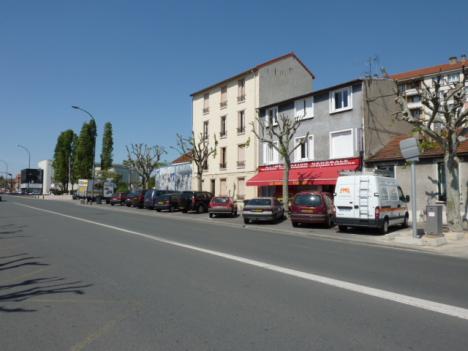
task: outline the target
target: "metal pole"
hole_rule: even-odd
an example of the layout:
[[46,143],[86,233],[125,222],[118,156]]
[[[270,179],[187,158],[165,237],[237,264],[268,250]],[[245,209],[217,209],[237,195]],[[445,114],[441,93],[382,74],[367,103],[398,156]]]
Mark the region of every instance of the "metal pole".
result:
[[73,109],[76,109],[81,111],[87,114],[94,122],[96,129],[94,134],[93,153],[92,172],[92,190],[91,205],[92,203],[93,197],[95,194],[94,195],[95,175],[95,150],[96,146],[97,130],[97,124],[95,119],[93,115],[88,111],[78,106],[72,106]]
[[415,161],[411,161],[411,183],[412,211],[412,226],[413,238],[417,238],[417,216],[416,195],[416,166]]

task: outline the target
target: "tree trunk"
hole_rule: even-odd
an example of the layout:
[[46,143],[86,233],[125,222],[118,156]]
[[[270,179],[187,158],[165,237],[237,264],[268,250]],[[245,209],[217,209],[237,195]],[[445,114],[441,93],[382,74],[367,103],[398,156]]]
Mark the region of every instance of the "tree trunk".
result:
[[283,182],[282,188],[283,196],[283,204],[286,211],[288,211],[289,207],[289,176],[290,164],[291,163],[286,160],[284,162]]
[[458,158],[455,153],[451,153],[450,151],[446,151],[444,158],[446,181],[446,186],[447,198],[446,203],[447,223],[450,231],[455,232],[463,232],[463,227],[460,210],[460,200],[459,177]]
[[202,191],[202,173],[198,173],[197,176],[197,191]]

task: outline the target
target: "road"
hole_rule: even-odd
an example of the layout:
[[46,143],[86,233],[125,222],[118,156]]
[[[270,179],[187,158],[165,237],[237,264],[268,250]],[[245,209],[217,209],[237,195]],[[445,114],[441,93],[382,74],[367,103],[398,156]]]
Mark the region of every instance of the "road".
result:
[[322,238],[307,238],[200,221],[176,220],[162,216],[142,216],[134,211],[78,205],[74,202],[43,201],[18,197],[4,197],[5,201],[0,203],[0,330],[1,350],[343,350],[466,350],[468,343],[468,261],[404,250],[389,249]]

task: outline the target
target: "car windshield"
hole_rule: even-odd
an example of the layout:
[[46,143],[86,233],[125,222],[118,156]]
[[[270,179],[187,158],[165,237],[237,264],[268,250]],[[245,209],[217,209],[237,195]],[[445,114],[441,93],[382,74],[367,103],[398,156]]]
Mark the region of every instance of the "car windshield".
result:
[[304,194],[303,194],[295,196],[294,205],[315,207],[321,205],[322,201],[320,195]]
[[217,203],[224,204],[229,202],[229,198],[227,197],[217,197],[213,199],[213,203]]
[[249,206],[270,206],[271,204],[271,200],[269,199],[251,199],[253,200],[249,200],[247,204]]

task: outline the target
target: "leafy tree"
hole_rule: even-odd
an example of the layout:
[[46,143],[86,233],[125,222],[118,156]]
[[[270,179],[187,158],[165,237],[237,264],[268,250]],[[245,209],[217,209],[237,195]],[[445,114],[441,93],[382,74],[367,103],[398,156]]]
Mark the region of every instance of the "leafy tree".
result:
[[153,146],[149,146],[146,144],[139,143],[141,144],[131,144],[130,146],[126,146],[127,154],[127,160],[123,162],[126,167],[133,169],[138,173],[141,178],[143,187],[147,189],[149,188],[151,175],[155,169],[160,167],[162,163],[161,160],[162,156],[167,153],[164,147],[157,145]]
[[56,145],[54,153],[53,165],[54,171],[54,181],[60,184],[62,191],[68,191],[68,185],[71,180],[72,167],[73,159],[73,146],[76,136],[73,130],[66,130],[59,135]]
[[306,135],[301,141],[294,146],[293,142],[296,132],[302,122],[302,118],[291,118],[284,114],[279,115],[281,116],[274,116],[272,120],[267,120],[268,117],[262,118],[257,117],[257,122],[259,127],[257,131],[253,122],[252,123],[252,131],[260,142],[269,144],[267,145],[276,150],[283,161],[284,171],[282,188],[283,196],[283,202],[284,206],[288,206],[289,202],[289,174],[291,167],[291,158],[293,155],[295,150],[300,147],[308,140],[309,132]]
[[113,158],[113,138],[112,125],[110,122],[106,122],[104,126],[104,130],[102,146],[101,161],[101,170],[107,170],[112,167]]
[[91,179],[93,172],[93,163],[95,147],[96,126],[93,120],[88,121],[90,122],[84,123],[77,141],[75,154],[74,169],[76,178],[81,179]]
[[423,108],[423,113],[421,117],[415,119],[409,109],[405,93],[398,93],[396,100],[400,107],[397,117],[412,124],[418,132],[441,148],[444,156],[447,196],[447,222],[451,231],[458,232],[463,231],[460,209],[459,167],[459,160],[457,153],[460,142],[466,139],[468,123],[468,110],[466,85],[468,81],[468,69],[463,68],[463,79],[456,82],[449,82],[440,75],[432,80],[432,87],[423,82],[422,87],[417,89],[420,95]]
[[202,178],[203,172],[207,167],[207,163],[210,156],[216,157],[216,149],[218,142],[215,135],[214,138],[214,146],[210,146],[208,138],[201,133],[200,134],[197,140],[193,131],[191,137],[184,137],[178,133],[176,136],[176,145],[175,149],[179,151],[181,155],[189,154],[195,164],[197,177],[197,190],[200,191],[202,190]]

